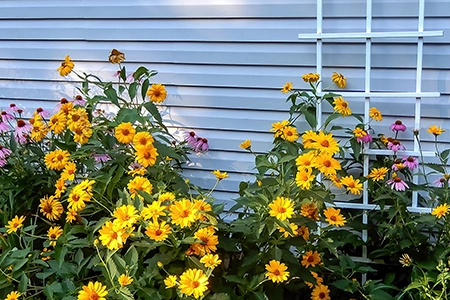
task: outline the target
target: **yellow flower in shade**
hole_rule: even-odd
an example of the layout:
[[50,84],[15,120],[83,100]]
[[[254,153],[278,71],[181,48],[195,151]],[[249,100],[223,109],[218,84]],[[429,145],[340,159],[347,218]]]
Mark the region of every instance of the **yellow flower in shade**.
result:
[[[288,238],[289,236],[293,236],[292,234],[283,228],[279,226],[277,227],[280,232],[283,233],[284,238]],[[294,223],[290,223],[289,226],[295,237],[296,234],[297,236],[298,225],[297,225]]]
[[343,117],[348,116],[352,114],[352,112],[348,105],[348,102],[343,99],[343,97],[335,97],[334,100],[333,104],[334,106],[334,110],[343,116]]
[[284,126],[281,136],[281,138],[285,140],[290,142],[294,142],[298,140],[299,136],[299,135],[295,127],[290,126],[286,126],[285,128]]
[[295,180],[297,185],[298,186],[302,189],[305,190],[309,190],[311,186],[311,184],[315,178],[315,175],[312,174],[312,169],[308,168],[304,168],[297,171]]
[[44,160],[45,163],[48,169],[53,170],[59,170],[57,171],[64,169],[68,162],[69,162],[70,154],[67,150],[62,150],[58,149],[53,151],[52,151],[45,155]]
[[65,59],[61,64],[61,65],[57,70],[60,74],[60,76],[65,76],[69,75],[72,71],[74,67],[74,64],[72,60],[69,56],[70,55],[66,55],[65,58]]
[[77,211],[76,211],[73,209],[69,209],[66,213],[66,222],[71,223],[75,220],[77,219]]
[[330,291],[326,285],[319,284],[315,286],[312,292],[311,297],[312,300],[331,300],[330,296],[329,295]]
[[162,206],[162,202],[158,200],[159,201],[154,201],[149,205],[142,209],[141,213],[141,217],[145,220],[153,219],[154,223],[160,216],[164,216],[167,214],[163,211],[168,207],[163,205]]
[[164,221],[163,220],[160,224],[156,221],[151,222],[153,223],[149,223],[147,227],[145,232],[146,234],[149,238],[158,242],[163,241],[169,237],[167,236],[171,233],[171,229],[169,225]]
[[218,179],[216,180],[221,180],[227,178],[229,178],[229,174],[228,176],[227,172],[221,172],[218,170],[214,170],[213,172],[212,170],[212,174]]
[[172,288],[176,286],[177,284],[177,276],[173,275],[170,275],[164,279],[164,283],[166,287],[166,289]]
[[380,111],[376,108],[375,107],[371,107],[369,110],[369,117],[375,120],[376,121],[382,121],[382,115]]
[[334,71],[331,78],[334,83],[340,88],[345,88],[346,86],[346,79],[343,74],[338,73]]
[[293,83],[291,82],[286,82],[282,89],[281,88],[281,92],[286,93],[292,90],[293,88]]
[[374,181],[379,181],[384,180],[385,177],[388,172],[388,168],[384,167],[379,167],[381,168],[373,168],[369,174],[366,177],[373,180]]
[[342,183],[350,193],[357,195],[361,195],[360,194],[363,189],[363,185],[360,181],[359,179],[354,179],[352,175],[347,176],[343,177],[342,176],[341,181]]
[[310,236],[309,229],[309,228],[305,226],[301,226],[296,230],[296,234],[299,236],[302,236],[305,241],[308,241],[309,239],[309,234]]
[[314,284],[310,282],[305,281],[305,283],[308,287],[312,289],[315,285],[319,285],[323,283],[323,278],[322,278],[315,272],[311,271],[311,274],[316,280],[315,284]]
[[191,226],[191,223],[195,222],[196,218],[197,210],[192,202],[184,198],[183,200],[175,202],[170,206],[170,211],[171,211],[170,215],[172,219],[172,223],[178,225],[182,228]]
[[53,251],[47,248],[43,248],[43,250],[40,254],[41,258],[42,261],[46,261],[51,259],[51,256],[49,252]]
[[100,235],[99,239],[102,243],[106,247],[111,250],[115,250],[123,247],[129,235],[124,228],[122,228],[110,221],[107,221],[102,227],[99,231]]
[[144,147],[154,142],[154,138],[152,136],[149,132],[139,132],[135,134],[135,135],[132,142],[134,147],[137,149],[137,148]]
[[413,261],[409,255],[405,253],[404,253],[399,260],[400,264],[401,262],[402,267],[406,267],[411,266]]
[[12,220],[8,221],[8,225],[4,226],[8,229],[6,233],[11,234],[13,232],[17,232],[17,230],[23,226],[23,222],[25,221],[25,216],[21,216],[19,217],[16,215]]
[[49,130],[49,129],[45,123],[41,121],[38,121],[36,120],[33,125],[30,135],[31,139],[37,142],[38,142],[44,139],[44,138],[47,134]]
[[63,231],[60,226],[52,226],[54,227],[50,227],[47,233],[47,235],[50,241],[50,245],[55,246],[56,244],[57,239],[63,234]]
[[55,192],[55,198],[60,198],[63,192],[64,193],[66,189],[67,188],[65,184],[65,180],[61,178],[57,180],[55,184],[56,191]]
[[132,227],[137,221],[139,217],[139,215],[137,209],[132,205],[123,205],[115,209],[113,214],[116,219],[113,221],[120,227]]
[[205,265],[205,267],[213,269],[221,264],[222,260],[220,260],[218,255],[216,254],[207,254],[200,259],[200,262]]
[[207,218],[205,213],[211,211],[212,211],[212,209],[211,204],[208,203],[203,200],[194,200],[194,207],[198,210],[197,215],[197,219],[199,220],[203,220],[203,221],[207,220]]
[[305,267],[307,268],[311,266],[314,267],[321,262],[321,258],[319,253],[316,251],[310,251],[312,250],[308,251],[302,256],[302,259],[301,264]]
[[60,134],[65,130],[67,121],[66,116],[64,113],[65,112],[60,111],[52,116],[50,118],[49,122],[48,122],[50,130],[57,134]]
[[305,150],[306,149],[312,148],[313,143],[316,142],[317,138],[317,133],[311,130],[307,130],[309,131],[305,131],[305,132],[302,136],[302,142],[304,146]]
[[317,157],[315,162],[315,166],[320,172],[326,176],[330,176],[335,175],[337,170],[341,170],[341,166],[339,162],[339,161],[327,155],[321,155]]
[[161,262],[159,261],[158,260],[157,265],[159,268],[163,268],[164,266],[165,265]]
[[338,142],[334,139],[331,133],[329,134],[325,134],[324,132],[320,131],[317,135],[315,141],[311,143],[311,147],[317,149],[323,154],[325,154],[331,156],[339,152],[339,146]]
[[152,84],[152,86],[148,89],[147,94],[152,102],[161,103],[165,100],[167,96],[167,92],[164,85],[160,84]]
[[135,128],[134,128],[130,122],[126,122],[118,125],[115,129],[115,136],[117,140],[121,143],[126,144],[128,144],[132,142],[136,132]]
[[269,208],[271,209],[269,213],[271,217],[276,217],[278,220],[283,221],[291,217],[294,213],[293,204],[291,200],[287,198],[283,197],[278,197],[274,200],[273,200],[271,204],[269,204]]
[[175,198],[176,198],[174,194],[170,192],[165,192],[167,193],[163,193],[158,196],[158,201],[162,202],[166,201],[170,201],[168,202],[175,200]]
[[129,276],[125,274],[121,274],[118,279],[119,284],[123,287],[124,286],[130,285],[133,281],[133,279]]
[[114,64],[119,64],[123,61],[125,60],[125,54],[122,52],[116,49],[112,49],[110,54],[108,58],[109,61]]
[[312,202],[308,203],[306,203],[301,205],[301,212],[300,210],[301,215],[310,219],[317,221],[319,220],[319,216],[317,206]]
[[240,148],[245,149],[247,150],[251,148],[251,140],[246,140],[239,145]]
[[73,138],[75,142],[81,144],[81,145],[86,144],[89,140],[93,133],[92,127],[91,123],[87,122],[83,122],[85,123],[77,123],[74,128],[73,130],[74,134]]
[[315,162],[317,154],[316,155],[315,151],[310,151],[308,152],[298,156],[296,159],[296,163],[297,167],[299,170],[305,168],[310,168],[315,166]]
[[142,176],[146,174],[147,172],[146,168],[138,167],[128,171],[127,174],[133,176],[133,177],[136,176]]
[[446,203],[444,203],[440,205],[436,207],[435,207],[431,213],[433,215],[440,219],[441,217],[445,216],[448,212],[450,208],[450,206]]
[[198,269],[189,269],[180,275],[180,283],[179,288],[182,294],[189,296],[194,296],[195,299],[202,297],[204,293],[208,289],[207,284],[208,286],[208,277],[204,274],[202,270]]
[[194,237],[199,240],[201,241],[201,242],[198,247],[203,248],[202,252],[207,253],[215,252],[217,249],[216,245],[217,246],[219,242],[218,240],[218,236],[214,234],[215,232],[209,228],[201,228],[195,232]]
[[324,210],[324,214],[326,218],[326,220],[330,225],[334,225],[338,227],[341,226],[343,226],[346,222],[345,217],[340,213],[340,209],[336,209],[332,207],[330,207]]
[[102,285],[102,283],[95,281],[97,282],[89,282],[87,286],[83,286],[81,291],[79,291],[78,298],[78,300],[94,300],[92,299],[101,300],[106,300],[105,296],[108,294],[107,289],[106,291],[106,286]]
[[306,82],[313,83],[319,81],[320,77],[320,75],[316,73],[307,73],[301,76],[305,83]]
[[193,255],[203,256],[207,254],[206,253],[205,250],[203,246],[197,243],[193,243],[195,244],[191,244],[191,245],[187,251],[186,250],[186,255],[190,256]]
[[152,191],[153,187],[149,180],[147,178],[140,176],[136,176],[132,180],[131,179],[127,185],[128,189],[131,194],[131,197],[134,199],[136,196],[143,200],[143,197],[139,195],[137,191],[142,191],[152,195]]
[[[65,114],[64,115],[65,117],[66,119],[67,118],[70,112],[74,107],[73,103],[68,101],[67,99],[63,98],[62,98],[60,102],[60,108],[59,113]],[[65,123],[67,120],[65,119]]]
[[367,135],[367,132],[364,130],[358,127],[353,130],[353,132],[354,136],[358,138],[361,138]]
[[153,166],[156,162],[157,156],[159,155],[156,148],[152,144],[148,144],[145,146],[139,147],[136,151],[135,155],[136,161],[144,167],[146,168],[150,166]]
[[328,177],[330,178],[330,179],[333,184],[338,188],[342,188],[343,186],[339,177],[335,175],[332,175]]
[[68,180],[72,180],[72,182],[75,178],[76,168],[76,164],[72,162],[68,162],[64,168],[63,173],[62,171],[61,176],[60,178],[65,181]]
[[51,221],[58,220],[63,212],[63,207],[61,203],[53,196],[47,197],[49,196],[45,196],[45,197],[40,199],[40,212],[42,212],[45,217]]
[[268,279],[272,280],[275,283],[279,283],[283,282],[287,280],[289,276],[289,272],[287,271],[287,267],[285,264],[275,260],[271,260],[269,263],[264,266],[267,271],[265,275]]
[[443,133],[444,131],[445,133],[445,130],[441,128],[442,127],[435,125],[430,126],[427,130],[427,132],[436,136],[437,136]]
[[284,121],[274,123],[273,122],[272,127],[270,131],[274,132],[274,136],[275,138],[280,137],[283,133],[283,129],[289,125],[289,121],[287,120],[282,120]]
[[83,123],[85,122],[89,122],[88,114],[84,108],[78,108],[74,109],[71,109],[68,114],[67,117],[67,126],[70,130],[74,131],[74,130],[78,125]]
[[20,299],[18,298],[22,295],[21,294],[20,292],[13,291],[11,292],[6,296],[5,300],[15,300]]

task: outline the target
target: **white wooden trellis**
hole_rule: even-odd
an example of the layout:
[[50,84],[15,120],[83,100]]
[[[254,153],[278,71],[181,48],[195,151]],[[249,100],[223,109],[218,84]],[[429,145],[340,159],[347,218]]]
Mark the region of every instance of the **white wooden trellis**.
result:
[[[432,37],[443,36],[443,31],[424,31],[424,24],[425,0],[419,0],[418,23],[418,31],[394,32],[372,32],[372,0],[366,0],[366,32],[344,33],[322,33],[323,9],[323,0],[317,0],[317,18],[316,25],[317,29],[315,34],[299,34],[298,38],[302,40],[316,40],[316,73],[322,74],[322,46],[324,40],[332,40],[365,39],[365,87],[364,92],[345,92],[339,93],[344,97],[364,98],[364,120],[367,125],[370,118],[369,113],[370,104],[372,98],[415,98],[415,107],[414,128],[419,129],[421,124],[421,98],[435,98],[440,96],[440,92],[422,92],[422,66],[424,37]],[[390,38],[394,39],[413,38],[417,38],[416,90],[412,92],[372,92],[370,84],[371,82],[371,52],[372,38]],[[370,204],[367,188],[367,183],[365,181],[362,202],[363,203],[335,202],[336,206],[344,208],[363,210],[363,223],[368,224],[368,216],[367,211],[380,208],[375,204]],[[394,153],[390,150],[370,149],[365,149],[364,152],[363,176],[369,174],[369,155],[391,155]],[[408,209],[413,212],[430,212],[430,208],[418,207],[418,196],[417,192],[413,192],[412,204]],[[411,151],[398,151],[397,155],[416,156],[420,156],[419,145],[416,139],[414,141],[414,149]],[[317,105],[317,120],[319,127],[322,123],[322,117],[323,113],[321,104]],[[364,246],[360,260],[367,261],[367,250]],[[435,152],[425,151],[421,153],[425,157],[435,156]],[[362,240],[367,241],[367,230],[363,230],[362,235]],[[319,84],[318,89],[319,95],[323,95],[321,84]],[[414,184],[418,182],[418,176],[413,177]],[[362,280],[365,281],[365,275]]]

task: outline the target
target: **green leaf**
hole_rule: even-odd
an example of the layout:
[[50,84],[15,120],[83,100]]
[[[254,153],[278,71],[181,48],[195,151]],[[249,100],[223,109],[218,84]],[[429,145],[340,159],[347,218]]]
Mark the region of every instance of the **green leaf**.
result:
[[25,273],[23,274],[22,274],[18,288],[18,291],[22,293],[25,293],[27,291],[27,287],[29,279]]
[[129,85],[129,94],[130,100],[133,100],[135,98],[137,91],[138,87],[138,83],[136,82],[134,82]]
[[120,78],[125,82],[127,78],[126,79],[127,75],[126,74],[126,70],[125,66],[122,66],[121,70],[120,68]]
[[162,118],[159,111],[156,106],[152,102],[148,101],[149,102],[145,102],[143,105],[150,113],[157,122],[161,125],[162,123]]
[[317,125],[316,112],[316,111],[315,107],[308,107],[307,109],[303,110],[303,114],[304,114],[306,120],[312,129],[315,129]]
[[66,254],[67,254],[68,250],[69,249],[65,246],[63,245],[61,246],[56,248],[55,251],[55,258],[57,262],[59,267],[61,268],[63,263],[64,263]]
[[109,101],[110,101],[117,106],[120,107],[118,100],[118,98],[117,93],[115,89],[111,87],[110,87],[104,91],[104,93],[107,97]]
[[147,77],[147,80],[146,78],[142,84],[141,89],[141,95],[143,100],[145,101],[147,90],[148,92],[149,84],[149,80]]
[[127,263],[128,261],[128,264],[134,266],[132,265],[137,265],[138,263],[139,256],[137,251],[135,247],[133,246],[131,246],[128,250],[124,258]]
[[424,163],[424,165],[442,174],[445,174],[446,173],[445,169],[442,165],[438,164],[430,163]]
[[139,68],[134,72],[133,77],[135,81],[139,81],[142,75],[146,74],[148,73],[148,69],[146,67],[142,66],[139,66],[141,67],[137,67]]
[[227,280],[229,282],[241,284],[245,284],[248,282],[245,279],[239,276],[233,275],[226,275],[222,277]]

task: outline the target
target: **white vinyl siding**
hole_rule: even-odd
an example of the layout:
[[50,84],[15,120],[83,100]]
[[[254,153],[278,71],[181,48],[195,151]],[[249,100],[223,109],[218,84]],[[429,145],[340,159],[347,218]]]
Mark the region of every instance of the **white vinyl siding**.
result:
[[[105,78],[111,78],[117,67],[106,62],[110,51],[114,47],[126,53],[128,71],[142,64],[159,71],[155,80],[166,85],[169,96],[163,107],[166,121],[174,129],[192,129],[209,140],[211,151],[201,155],[192,155],[186,175],[193,182],[205,187],[214,185],[214,177],[210,172],[215,169],[227,171],[232,177],[221,182],[215,195],[221,201],[227,201],[237,196],[235,192],[241,180],[253,180],[254,156],[238,148],[239,143],[246,139],[252,139],[253,149],[259,153],[271,148],[272,135],[269,131],[272,123],[287,118],[286,96],[278,91],[286,81],[293,81],[296,88],[307,88],[301,79],[301,74],[315,71],[316,46],[314,41],[298,41],[298,33],[316,33],[316,0],[224,0],[108,1],[100,0],[84,1],[16,0],[12,1],[0,1],[0,108],[6,108],[12,101],[31,109],[40,106],[51,109],[61,97],[71,97],[76,94],[73,75],[66,79],[59,76],[56,70],[64,56],[69,54],[75,62],[77,70],[95,73]],[[447,129],[441,140],[450,141],[450,2],[443,0],[425,0],[425,30],[444,30],[444,36],[424,38],[422,92],[441,92],[441,98],[423,99],[422,114],[422,139],[429,142],[433,139],[423,129],[435,123]],[[402,91],[415,91],[417,39],[411,38],[396,40],[373,38],[372,51],[371,90],[377,92]],[[332,71],[342,72],[348,79],[347,91],[364,92],[365,40],[351,42],[327,41],[323,43],[323,79],[326,87]],[[373,3],[372,32],[417,31],[418,0],[378,0]],[[325,0],[324,5],[323,32],[364,32],[366,8],[364,0]],[[377,132],[388,133],[387,126],[399,117],[411,130],[414,124],[414,99],[373,99],[371,103],[382,111],[385,117],[383,124],[373,124]],[[364,99],[351,99],[350,105],[355,112],[364,113]],[[343,125],[355,124],[352,119],[343,118]],[[408,130],[407,136],[412,142],[412,132]],[[423,146],[428,150],[432,148],[430,143]],[[393,110],[392,101],[398,103]]]

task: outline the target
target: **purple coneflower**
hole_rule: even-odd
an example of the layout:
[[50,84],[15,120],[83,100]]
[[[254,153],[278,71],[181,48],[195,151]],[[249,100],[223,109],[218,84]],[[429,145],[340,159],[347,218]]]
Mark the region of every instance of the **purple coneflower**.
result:
[[0,167],[4,167],[7,163],[7,160],[5,159],[0,159]]
[[388,141],[387,148],[395,152],[399,151],[400,150],[406,150],[405,146],[404,146],[397,140],[393,140],[389,142]]
[[194,147],[194,150],[197,151],[205,151],[209,150],[208,140],[205,138],[203,138],[199,137]]
[[398,120],[396,121],[391,125],[390,124],[390,129],[393,131],[402,131],[402,132],[406,131],[406,126],[401,122],[403,121]]
[[8,149],[0,145],[0,159],[5,159],[12,153],[11,150]]
[[446,180],[444,177],[442,177],[437,179],[432,183],[437,187],[443,187]]
[[391,186],[391,189],[393,189],[397,191],[405,191],[407,187],[408,189],[409,187],[405,181],[404,181],[399,177],[395,177],[393,178],[388,180],[386,183]]
[[40,116],[45,119],[50,117],[51,113],[49,111],[42,109],[44,108],[39,107],[36,109],[36,113]]
[[195,147],[196,144],[198,140],[198,138],[195,132],[193,131],[185,131],[183,134],[184,137],[186,141],[191,147]]
[[416,169],[414,168],[418,167],[418,162],[416,157],[408,156],[410,157],[404,157],[403,160],[403,164],[411,170]]
[[25,135],[29,134],[32,129],[32,125],[30,123],[26,123],[23,119],[19,119],[18,121],[17,119],[17,126],[15,129],[15,135],[20,141],[20,137]]
[[0,133],[7,132],[11,129],[10,128],[8,124],[4,123],[1,119],[0,117]]
[[94,161],[97,163],[104,162],[106,162],[112,159],[111,158],[108,154],[99,154],[93,153]]
[[365,133],[367,134],[362,137],[357,137],[357,141],[358,143],[362,142],[364,143],[368,143],[372,142],[373,138],[372,137],[369,133]]
[[[20,110],[22,110],[13,103],[11,103],[9,107],[5,110],[9,113],[11,113],[18,112]],[[23,113],[23,110],[22,111]]]
[[86,102],[82,97],[81,95],[76,95],[73,101],[72,102],[74,106],[78,105],[80,106],[84,106]]
[[2,111],[1,113],[1,117],[4,122],[15,119],[14,115],[11,114],[6,111]]

